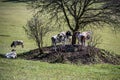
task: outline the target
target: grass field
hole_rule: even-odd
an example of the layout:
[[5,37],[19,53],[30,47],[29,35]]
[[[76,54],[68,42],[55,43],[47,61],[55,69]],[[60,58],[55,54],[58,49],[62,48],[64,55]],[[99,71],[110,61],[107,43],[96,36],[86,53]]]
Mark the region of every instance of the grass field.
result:
[[102,65],[104,64],[90,65],[78,65],[62,64],[53,64],[45,63],[37,61],[28,61],[19,59],[15,60],[5,59],[0,59],[1,62],[0,67],[0,80],[119,80],[120,78],[120,66],[110,65],[106,64]]
[[[15,59],[17,60],[0,58],[0,80],[120,80],[120,65],[101,64],[91,65],[82,65],[76,66],[78,65],[62,64],[51,64],[38,61],[29,61],[21,59]],[[30,11],[26,9],[26,4],[21,2],[12,2],[12,0],[7,2],[3,2],[3,0],[0,0],[0,54],[4,54],[10,51],[11,50],[10,45],[13,40],[15,40],[19,39],[24,41],[25,43],[25,48],[17,47],[16,49],[18,54],[19,53],[20,53],[31,50],[36,48],[35,42],[29,39],[28,39],[22,27],[26,25],[27,20],[29,20],[31,16],[31,12]],[[102,48],[115,52],[116,54],[120,54],[120,33],[114,34],[113,33],[110,29],[106,28],[102,29],[104,30],[96,30],[95,33],[100,34],[102,37],[102,42],[99,47]],[[45,37],[45,44],[43,45],[50,45],[50,36],[54,34],[50,34],[49,36],[48,34],[46,39]]]
[[21,49],[21,47],[16,48],[18,52],[19,53],[27,51],[31,49],[35,48],[35,43],[33,43],[33,41],[28,39],[23,28],[23,25],[24,27],[29,19],[30,19],[31,15],[30,10],[29,12],[26,8],[26,5],[22,3],[18,3],[6,2],[0,2],[0,51],[1,49],[0,53],[4,54],[5,53],[11,50],[10,45],[13,40],[23,40],[25,43],[25,48]]
[[[20,53],[27,51],[31,49],[36,48],[35,43],[31,40],[28,39],[24,31],[23,26],[25,26],[27,22],[31,17],[32,12],[25,7],[27,7],[25,3],[17,2],[16,3],[11,1],[10,3],[9,0],[7,1],[9,2],[1,2],[4,0],[1,0],[0,3],[0,49],[1,49],[0,53],[4,54],[5,53],[11,50],[10,45],[13,40],[23,40],[25,43],[25,48],[21,49],[20,47],[17,47],[17,52]],[[103,28],[103,30],[99,29],[100,30],[95,30],[95,33],[100,34],[102,37],[102,41],[100,45],[100,48],[104,48],[111,51],[115,52],[116,54],[120,54],[120,45],[119,40],[120,42],[120,36],[119,38],[120,33],[114,34],[115,33],[111,31],[111,30],[107,28]],[[50,36],[55,34],[50,34],[46,36],[48,37],[43,41],[45,41],[44,45],[47,46],[45,45],[50,45]]]

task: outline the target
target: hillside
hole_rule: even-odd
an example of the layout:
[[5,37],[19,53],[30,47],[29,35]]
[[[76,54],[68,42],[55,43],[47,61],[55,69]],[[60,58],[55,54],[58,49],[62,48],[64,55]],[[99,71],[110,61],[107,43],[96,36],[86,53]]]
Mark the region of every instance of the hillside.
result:
[[65,45],[67,46],[63,47],[60,45],[57,46],[57,51],[58,52],[54,51],[53,47],[49,46],[50,47],[45,47],[43,48],[44,54],[40,55],[39,54],[38,49],[32,50],[29,52],[21,54],[18,56],[24,58],[28,60],[38,60],[51,63],[65,63],[80,64],[91,64],[106,63],[120,65],[120,55],[116,55],[116,54],[110,52],[103,49],[96,48],[92,47],[89,46],[84,48],[85,49],[81,49],[82,46],[78,45],[73,45],[75,46],[69,45]]

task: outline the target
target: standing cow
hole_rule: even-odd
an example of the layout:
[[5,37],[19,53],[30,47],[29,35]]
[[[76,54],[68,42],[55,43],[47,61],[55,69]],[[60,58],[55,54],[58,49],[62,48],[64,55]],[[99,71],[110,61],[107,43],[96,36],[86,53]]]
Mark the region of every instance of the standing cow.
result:
[[87,45],[86,44],[86,40],[91,40],[92,38],[92,32],[90,31],[86,31],[81,33],[77,31],[76,33],[75,31],[75,35],[78,40],[78,43],[82,45],[83,46]]
[[11,47],[16,47],[17,45],[21,45],[22,49],[24,46],[23,41],[21,40],[16,40],[11,43]]
[[56,52],[56,44],[58,43],[62,43],[64,47],[68,39],[70,42],[70,36],[72,36],[71,32],[69,31],[65,32],[62,32],[58,34],[51,37],[52,44],[54,47]]

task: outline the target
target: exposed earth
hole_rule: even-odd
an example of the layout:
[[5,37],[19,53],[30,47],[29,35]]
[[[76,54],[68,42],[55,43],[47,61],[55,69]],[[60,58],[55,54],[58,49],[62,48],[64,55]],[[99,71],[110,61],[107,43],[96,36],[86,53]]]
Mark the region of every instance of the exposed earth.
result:
[[64,48],[62,45],[58,45],[57,47],[57,51],[54,50],[52,46],[47,47],[43,47],[44,54],[41,54],[40,56],[38,49],[32,50],[28,52],[26,52],[22,54],[18,55],[18,57],[23,58],[29,60],[39,60],[44,62],[55,63],[65,63],[80,64],[91,64],[102,63],[106,63],[118,65],[120,64],[120,55],[117,55],[108,51],[106,51],[106,50],[93,47],[87,46],[88,47],[83,47],[80,45],[66,45]]

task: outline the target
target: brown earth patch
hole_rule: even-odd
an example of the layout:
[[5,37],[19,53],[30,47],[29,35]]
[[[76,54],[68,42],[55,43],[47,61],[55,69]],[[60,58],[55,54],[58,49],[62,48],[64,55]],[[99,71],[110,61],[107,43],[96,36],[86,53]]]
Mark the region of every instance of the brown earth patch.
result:
[[54,50],[52,46],[46,47],[43,48],[44,54],[41,54],[40,56],[38,49],[32,50],[28,52],[18,55],[19,57],[29,60],[38,60],[51,63],[66,63],[81,64],[91,64],[102,63],[106,63],[118,65],[120,64],[120,55],[117,55],[113,53],[110,53],[110,52],[103,49],[101,49],[93,47],[88,46],[83,48],[82,46],[78,45],[67,45],[64,47],[60,45],[57,46],[57,51]]

